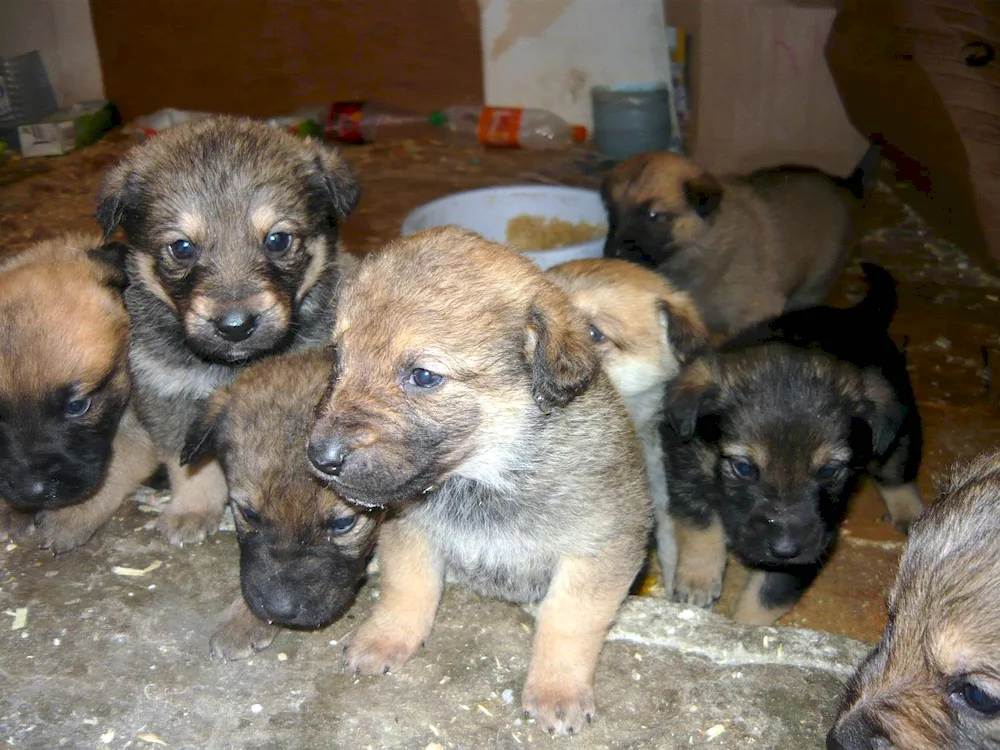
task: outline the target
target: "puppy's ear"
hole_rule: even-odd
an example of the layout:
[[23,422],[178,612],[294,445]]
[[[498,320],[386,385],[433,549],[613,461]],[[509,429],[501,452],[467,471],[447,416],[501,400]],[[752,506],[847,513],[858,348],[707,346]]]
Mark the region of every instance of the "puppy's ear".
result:
[[680,437],[687,439],[693,437],[698,430],[699,421],[709,418],[717,404],[720,391],[718,367],[711,355],[704,355],[687,365],[668,386],[666,398],[666,412],[667,422]]
[[552,283],[545,281],[546,287],[534,300],[529,317],[526,348],[532,371],[532,395],[539,409],[547,414],[555,407],[565,406],[588,386],[598,372],[600,366],[597,352],[592,343],[586,322],[573,306],[568,297]]
[[661,299],[661,315],[666,331],[667,338],[677,360],[682,364],[688,362],[695,354],[709,344],[709,333],[693,301],[687,294],[679,292],[670,297]]
[[229,402],[229,395],[227,389],[223,388],[213,393],[211,397],[202,403],[199,413],[188,431],[180,457],[180,462],[182,466],[194,463],[208,453],[218,449]]
[[127,286],[126,265],[126,259],[128,251],[128,246],[118,242],[107,242],[99,247],[88,250],[87,255],[97,266],[101,282],[106,286],[120,293]]
[[722,186],[711,173],[706,172],[698,177],[684,182],[685,196],[687,201],[691,208],[703,219],[713,214],[720,204],[723,194]]
[[104,232],[104,239],[107,240],[122,223],[128,211],[132,210],[137,202],[137,192],[135,184],[135,176],[130,164],[126,161],[119,164],[108,173],[103,182],[98,197],[98,203],[96,217]]
[[310,152],[314,168],[323,181],[324,186],[329,196],[330,204],[339,220],[344,220],[351,214],[358,204],[361,194],[360,183],[353,169],[343,158],[338,150],[319,141],[311,140],[304,143]]
[[865,371],[863,375],[863,385],[865,398],[861,405],[858,416],[868,424],[872,435],[872,449],[877,456],[883,456],[894,442],[906,416],[906,409],[896,396],[895,392],[881,374],[873,371]]

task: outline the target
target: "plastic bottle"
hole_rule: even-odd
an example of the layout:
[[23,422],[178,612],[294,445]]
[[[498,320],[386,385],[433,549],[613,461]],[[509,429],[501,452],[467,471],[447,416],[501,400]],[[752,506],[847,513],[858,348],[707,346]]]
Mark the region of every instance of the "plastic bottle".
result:
[[360,101],[336,101],[331,104],[307,107],[290,116],[274,118],[268,121],[273,125],[284,128],[300,136],[320,136],[330,140],[346,143],[363,144],[390,137],[411,137],[429,129],[428,115],[392,105],[377,102]]
[[586,128],[578,125],[571,125],[557,115],[545,110],[530,108],[492,107],[455,105],[433,112],[430,117],[431,124],[446,128],[456,142],[477,143],[487,146],[519,147],[532,150],[562,149],[585,140],[587,136]]

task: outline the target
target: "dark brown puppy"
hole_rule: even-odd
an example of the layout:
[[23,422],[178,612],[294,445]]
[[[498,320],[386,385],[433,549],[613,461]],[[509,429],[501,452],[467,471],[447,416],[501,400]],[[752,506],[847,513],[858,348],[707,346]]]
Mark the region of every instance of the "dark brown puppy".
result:
[[203,415],[192,427],[181,461],[189,462],[208,450],[216,454],[225,472],[240,548],[240,575],[242,595],[231,605],[211,640],[212,656],[230,659],[244,658],[270,644],[279,627],[318,628],[336,619],[350,606],[375,543],[380,514],[360,511],[309,472],[305,451],[308,427],[316,406],[329,385],[332,357],[330,351],[322,350],[271,357],[243,371],[233,383],[216,391],[205,404]]
[[0,539],[26,535],[37,525],[42,544],[59,554],[85,543],[156,467],[152,444],[129,406],[131,388],[127,358],[130,325],[121,299],[123,246],[103,246],[99,237],[67,236],[34,245],[0,267],[0,380]]
[[725,335],[784,311],[821,304],[843,266],[852,232],[851,203],[862,194],[874,168],[878,153],[873,151],[851,177],[843,181],[815,170],[798,167],[777,167],[742,176],[714,176],[689,158],[669,153],[640,154],[617,165],[605,180],[602,191],[609,216],[609,231],[603,254],[636,262],[662,272],[678,289],[691,293],[710,329]]
[[452,227],[416,233],[367,258],[342,292],[333,339],[338,355],[330,391],[321,403],[308,445],[313,469],[349,500],[367,506],[390,506],[395,513],[380,530],[381,595],[373,613],[352,638],[345,655],[348,669],[377,675],[404,665],[431,632],[446,572],[480,594],[517,602],[540,602],[533,653],[521,703],[544,731],[577,733],[595,712],[593,677],[604,636],[643,561],[652,517],[640,443],[619,395],[601,367],[585,321],[566,295],[532,263],[511,249]]
[[196,543],[215,530],[227,497],[221,469],[211,457],[182,468],[179,453],[202,400],[235,377],[242,368],[266,355],[324,345],[333,322],[335,291],[340,278],[339,226],[355,206],[360,192],[354,176],[337,151],[316,142],[305,141],[255,120],[219,116],[180,125],[131,150],[105,180],[97,215],[107,234],[123,226],[130,246],[127,267],[130,284],[124,297],[133,324],[133,341],[129,356],[134,378],[136,411],[150,432],[168,469],[173,498],[160,520],[160,528],[173,544]]
[[848,685],[844,703],[826,744],[830,750],[875,750],[880,747],[913,750],[969,750],[1000,747],[1000,544],[1000,452],[992,450],[952,470],[940,497],[913,526],[888,603],[889,619],[883,638]]

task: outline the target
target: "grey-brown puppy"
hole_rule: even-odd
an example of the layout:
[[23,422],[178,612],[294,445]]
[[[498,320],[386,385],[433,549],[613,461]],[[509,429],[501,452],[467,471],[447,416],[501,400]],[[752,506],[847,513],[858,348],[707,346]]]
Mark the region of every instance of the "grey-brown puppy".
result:
[[673,522],[668,512],[669,497],[660,430],[663,419],[666,386],[693,353],[708,343],[708,333],[690,296],[674,290],[662,276],[632,263],[614,259],[585,259],[560,264],[548,270],[549,277],[568,293],[572,301],[588,320],[591,338],[595,341],[607,373],[623,398],[642,442],[656,524],[656,548],[664,585],[668,596],[673,592],[676,546]]
[[835,178],[817,170],[799,167],[778,167],[738,176],[715,176],[690,159],[680,155],[660,152],[637,155],[617,165],[605,180],[602,192],[609,216],[609,231],[603,254],[636,262],[663,273],[677,288],[691,293],[711,331],[727,334],[784,311],[821,304],[843,266],[852,232],[851,204],[863,194],[877,164],[878,152],[873,149],[848,179]]
[[381,595],[373,613],[352,638],[345,655],[348,669],[376,675],[402,666],[430,634],[447,572],[480,594],[516,602],[540,602],[531,663],[522,694],[522,705],[544,731],[577,733],[595,711],[593,676],[606,632],[644,559],[652,514],[639,441],[619,395],[601,367],[585,321],[569,300],[533,263],[511,249],[452,227],[422,232],[392,243],[365,261],[343,291],[332,339],[338,355],[330,390],[319,407],[307,450],[315,471],[349,500],[365,506],[390,506],[395,513],[380,530]]
[[123,246],[102,244],[100,237],[68,235],[34,245],[0,266],[0,387],[0,539],[27,535],[37,525],[42,544],[59,554],[84,544],[156,467],[152,444],[129,405],[131,387],[127,357],[130,324],[121,299]]
[[192,427],[181,461],[189,462],[208,450],[216,454],[224,470],[240,547],[240,575],[242,595],[231,605],[211,640],[212,656],[230,659],[244,658],[270,644],[280,626],[312,629],[331,623],[351,605],[375,543],[380,513],[367,513],[350,504],[309,472],[305,450],[307,431],[317,404],[327,389],[333,361],[328,349],[271,357],[244,370],[231,384],[215,391],[205,403],[203,415]]
[[302,140],[256,120],[219,116],[177,126],[132,149],[105,179],[97,215],[107,235],[121,225],[130,245],[127,267],[130,284],[124,296],[134,329],[130,358],[134,378],[136,411],[150,432],[167,467],[173,498],[158,523],[171,543],[198,542],[216,529],[227,496],[221,469],[211,457],[182,468],[178,457],[201,400],[234,378],[241,368],[266,355],[324,345],[333,321],[335,291],[340,278],[338,228],[358,201],[359,188],[354,176],[337,151],[316,142]]
[[832,750],[872,750],[883,748],[914,750],[969,750],[1000,747],[1000,544],[1000,451],[992,450],[952,470],[940,497],[912,527],[895,583],[888,597],[889,620],[881,641],[849,683],[842,708],[826,745]]

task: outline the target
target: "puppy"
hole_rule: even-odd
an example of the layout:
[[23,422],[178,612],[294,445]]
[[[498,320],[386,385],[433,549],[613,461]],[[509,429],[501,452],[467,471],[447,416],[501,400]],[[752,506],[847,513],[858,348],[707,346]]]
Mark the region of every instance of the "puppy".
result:
[[100,238],[69,235],[37,244],[0,266],[0,310],[4,319],[0,339],[0,539],[23,536],[37,526],[43,545],[60,554],[85,543],[156,467],[151,443],[129,406],[131,388],[128,367],[129,320],[121,301],[123,246],[102,244]]
[[851,206],[866,190],[877,166],[878,151],[872,148],[849,179],[837,179],[813,169],[792,166],[767,169],[743,176],[716,177],[686,157],[670,153],[640,154],[617,165],[603,182],[602,193],[609,216],[609,230],[604,249],[605,256],[630,260],[661,272],[679,289],[691,293],[711,331],[729,335],[746,326],[786,311],[821,304],[843,266],[852,232]]
[[655,517],[657,555],[666,591],[671,595],[676,564],[676,545],[672,519],[668,512],[669,498],[660,430],[664,415],[665,386],[695,351],[708,344],[708,333],[693,302],[687,294],[674,290],[662,276],[625,261],[610,259],[586,259],[560,264],[548,270],[549,277],[566,292],[588,321],[591,338],[596,344],[606,371],[623,398],[641,439]]
[[131,355],[137,414],[149,430],[167,468],[173,498],[158,523],[170,542],[178,545],[200,541],[215,531],[227,497],[222,471],[211,456],[183,468],[178,457],[201,400],[234,378],[242,368],[266,355],[324,345],[333,321],[335,291],[340,278],[338,228],[359,201],[359,185],[338,152],[316,142],[304,141],[256,120],[219,116],[179,125],[131,150],[104,181],[97,214],[107,236],[121,225],[131,246],[126,265],[130,284],[124,297],[133,325]]
[[920,458],[920,426],[903,358],[884,331],[894,310],[895,292],[891,277],[880,269],[868,272],[872,288],[865,300],[853,309],[820,308],[793,312],[743,333],[714,353],[707,353],[691,362],[669,387],[664,439],[678,547],[675,598],[706,607],[719,596],[728,549],[753,571],[734,612],[736,621],[769,625],[787,612],[818,573],[860,478],[868,471],[878,484],[897,527],[905,531],[922,506],[914,484]]
[[430,634],[446,573],[482,595],[518,602],[540,602],[532,657],[521,701],[543,730],[563,734],[577,733],[594,713],[593,675],[605,634],[644,559],[652,515],[640,444],[624,405],[601,366],[585,321],[569,300],[534,264],[515,251],[454,227],[424,231],[395,242],[365,261],[344,289],[333,334],[337,358],[330,390],[319,406],[307,449],[314,471],[348,499],[363,506],[388,506],[393,513],[380,530],[381,594],[373,614],[356,633],[345,652],[347,669],[377,675],[402,666]]
[[873,750],[877,748],[905,748],[909,750],[1000,748],[1000,630],[997,619],[1000,608],[1000,547],[995,543],[1000,534],[1000,452],[995,450],[982,454],[967,465],[954,468],[940,497],[913,526],[893,589],[888,598],[889,621],[881,641],[848,685],[844,703],[826,742],[829,750]]
[[242,596],[231,605],[211,640],[212,656],[230,659],[244,658],[271,644],[279,625],[296,628],[317,628],[334,620],[350,606],[376,539],[380,513],[366,513],[349,504],[309,472],[305,455],[306,433],[314,410],[328,386],[333,356],[323,350],[271,357],[244,370],[231,384],[219,389],[204,403],[202,416],[192,427],[181,458],[185,465],[211,450],[223,466],[239,542]]

